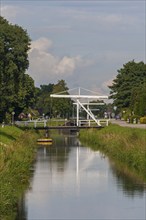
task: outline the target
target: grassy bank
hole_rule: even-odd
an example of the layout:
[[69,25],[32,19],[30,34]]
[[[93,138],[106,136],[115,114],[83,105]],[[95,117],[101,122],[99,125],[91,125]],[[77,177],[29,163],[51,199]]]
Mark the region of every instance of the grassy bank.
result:
[[143,129],[121,127],[117,125],[111,125],[109,126],[104,128],[100,130],[81,130],[80,133],[80,139],[95,150],[100,150],[102,151],[110,157],[118,161],[122,162],[130,168],[136,172],[146,180],[146,131]]
[[5,126],[4,128],[0,127],[0,219],[4,220],[9,219],[11,220],[15,218],[15,213],[17,210],[18,205],[18,201],[23,191],[28,187],[29,179],[31,173],[30,168],[35,155],[35,150],[37,134],[31,131],[24,131],[14,126]]

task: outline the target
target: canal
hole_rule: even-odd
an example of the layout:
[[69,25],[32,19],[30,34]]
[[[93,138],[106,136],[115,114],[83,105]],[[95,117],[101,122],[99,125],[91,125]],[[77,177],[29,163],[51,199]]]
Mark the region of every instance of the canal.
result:
[[52,136],[53,140],[53,145],[44,145],[38,146],[36,161],[33,168],[33,172],[29,188],[22,197],[18,207],[18,214],[16,220],[53,220],[66,219],[70,220],[79,219],[95,219],[100,220],[104,219],[111,220],[146,220],[146,213],[145,209],[146,205],[146,187],[131,175],[128,175],[118,169],[115,164],[99,151],[94,152],[89,148],[82,145],[75,134],[65,134],[59,133]]

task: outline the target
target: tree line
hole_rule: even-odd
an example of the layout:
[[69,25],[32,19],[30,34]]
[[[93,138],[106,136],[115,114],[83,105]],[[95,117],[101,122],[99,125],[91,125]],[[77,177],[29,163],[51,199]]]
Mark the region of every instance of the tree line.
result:
[[[7,121],[7,122],[11,120],[12,113],[15,114],[15,118],[18,118],[22,111],[24,114],[31,113],[35,115],[41,114],[47,115],[50,117],[69,117],[72,115],[73,103],[71,99],[50,99],[50,93],[57,93],[65,90],[67,95],[68,88],[66,82],[62,79],[55,84],[40,85],[39,89],[35,85],[33,78],[28,74],[25,73],[29,66],[28,53],[31,44],[31,40],[26,30],[19,26],[11,24],[4,18],[0,15],[0,122]],[[146,115],[146,65],[142,61],[137,63],[133,60],[123,65],[121,69],[117,71],[118,73],[111,86],[109,86],[110,92],[110,97],[113,103],[108,106],[100,107],[102,111],[107,111],[110,105],[110,112],[115,105],[117,113],[125,111],[130,113],[131,111],[140,116]]]

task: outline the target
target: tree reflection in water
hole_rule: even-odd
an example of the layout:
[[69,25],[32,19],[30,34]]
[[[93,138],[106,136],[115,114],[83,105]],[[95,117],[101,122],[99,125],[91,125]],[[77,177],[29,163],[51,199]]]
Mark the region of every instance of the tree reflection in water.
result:
[[122,190],[126,195],[134,197],[136,195],[143,196],[143,194],[146,189],[146,182],[139,177],[136,173],[129,170],[129,168],[122,164],[118,162],[114,162],[110,159],[109,160],[110,165],[111,169],[111,170],[113,174],[114,175],[117,182],[117,185],[121,191]]

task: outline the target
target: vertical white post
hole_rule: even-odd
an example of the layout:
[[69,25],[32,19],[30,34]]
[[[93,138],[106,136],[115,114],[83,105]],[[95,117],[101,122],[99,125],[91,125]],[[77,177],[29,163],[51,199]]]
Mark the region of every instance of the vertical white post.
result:
[[88,115],[89,113],[89,115],[96,123],[97,124],[100,126],[101,126],[99,123],[98,119],[97,121],[96,119],[92,112],[87,110],[84,106],[85,105],[81,105],[83,104],[77,99],[77,104],[79,104],[79,106],[80,106],[85,110]]
[[79,126],[79,104],[77,100],[77,126]]
[[[87,115],[88,125],[90,128],[90,118],[88,112]],[[88,102],[87,109],[89,112],[89,104]]]
[[[87,112],[87,120],[89,120],[89,114]],[[89,103],[87,106],[87,110],[89,111]]]
[[106,126],[108,126],[109,119],[108,121],[107,119]]

